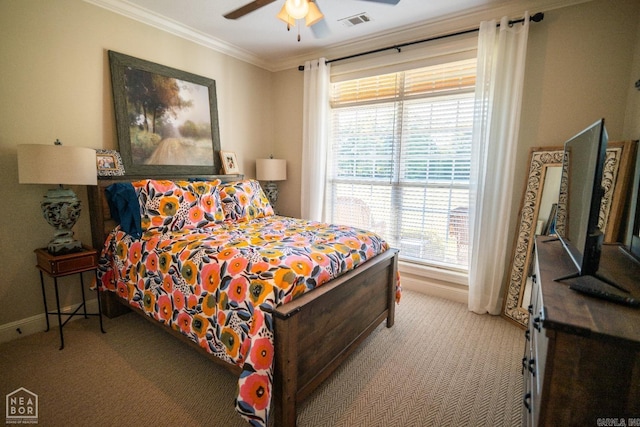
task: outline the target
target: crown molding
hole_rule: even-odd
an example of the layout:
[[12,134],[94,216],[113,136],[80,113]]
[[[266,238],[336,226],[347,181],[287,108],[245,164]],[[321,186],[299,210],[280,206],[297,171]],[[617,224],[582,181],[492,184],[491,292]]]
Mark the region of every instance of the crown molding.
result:
[[545,12],[592,1],[590,0],[512,0],[498,7],[481,7],[470,9],[464,13],[458,13],[423,22],[400,30],[394,30],[330,46],[295,56],[269,61],[263,59],[254,54],[223,40],[214,37],[124,0],[83,0],[83,1],[148,25],[216,51],[272,72],[276,72],[298,67],[308,60],[323,57],[329,59],[346,56],[387,46],[409,42],[435,36],[477,27],[482,20],[498,19],[503,16],[520,17],[528,10],[532,13]]
[[306,61],[323,57],[328,60],[395,45],[479,27],[480,22],[494,19],[498,20],[505,15],[514,19],[521,18],[527,10],[532,15],[538,12],[546,12],[588,2],[594,0],[528,0],[526,1],[513,1],[498,7],[481,7],[470,9],[465,13],[458,13],[423,22],[400,30],[394,30],[334,45],[309,53],[285,59],[277,64],[272,64],[275,72],[298,67]]
[[272,71],[272,64],[241,48],[192,28],[142,7],[130,3],[125,0],[82,0],[88,3],[137,21],[211,49],[217,52],[224,54],[267,70]]

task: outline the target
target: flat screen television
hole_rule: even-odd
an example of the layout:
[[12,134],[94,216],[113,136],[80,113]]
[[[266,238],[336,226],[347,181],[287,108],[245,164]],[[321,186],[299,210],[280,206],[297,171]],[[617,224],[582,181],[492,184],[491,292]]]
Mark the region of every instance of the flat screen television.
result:
[[604,119],[600,119],[576,135],[565,142],[561,179],[556,221],[556,232],[564,247],[575,264],[577,270],[575,274],[561,278],[557,280],[586,275],[595,276],[599,266],[603,233],[599,226],[599,218],[601,201],[604,193],[602,182],[608,136],[604,123]]

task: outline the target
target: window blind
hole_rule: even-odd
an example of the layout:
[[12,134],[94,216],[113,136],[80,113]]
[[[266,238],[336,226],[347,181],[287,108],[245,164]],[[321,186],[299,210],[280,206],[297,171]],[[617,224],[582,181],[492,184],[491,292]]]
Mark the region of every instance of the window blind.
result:
[[331,101],[332,120],[330,164],[326,198],[329,220],[377,231],[393,246],[399,248],[401,259],[467,271],[469,182],[476,62],[474,58],[399,72],[333,83]]

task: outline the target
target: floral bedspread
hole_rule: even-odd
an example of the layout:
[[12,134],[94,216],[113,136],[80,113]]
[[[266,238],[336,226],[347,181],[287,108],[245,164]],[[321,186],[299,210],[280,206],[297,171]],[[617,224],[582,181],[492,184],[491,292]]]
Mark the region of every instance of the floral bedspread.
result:
[[113,291],[149,316],[184,334],[209,352],[226,361],[242,367],[235,409],[254,426],[263,426],[267,424],[272,393],[274,350],[271,310],[365,262],[388,249],[387,243],[373,233],[353,228],[277,216],[269,216],[245,222],[226,222],[202,229],[185,229],[178,231],[146,231],[139,241],[116,228],[108,237],[99,262],[98,274],[100,287]]

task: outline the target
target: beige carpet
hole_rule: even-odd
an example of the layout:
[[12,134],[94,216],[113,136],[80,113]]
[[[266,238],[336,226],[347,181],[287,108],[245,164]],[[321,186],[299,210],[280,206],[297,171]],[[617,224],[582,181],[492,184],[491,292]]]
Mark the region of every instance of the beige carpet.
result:
[[[406,290],[397,311],[395,326],[390,329],[380,326],[331,378],[299,407],[298,423],[299,427],[318,426],[344,427],[361,426],[520,426],[522,391],[520,367],[524,344],[523,331],[499,317],[469,313],[465,305],[412,292]],[[248,426],[233,410],[236,381],[234,376],[188,346],[133,313],[114,319],[105,319],[106,334],[100,334],[97,318],[74,321],[65,326],[65,349],[60,352],[57,328],[0,345],[0,393],[5,414],[5,396],[22,386],[39,396],[39,425],[48,426]]]

